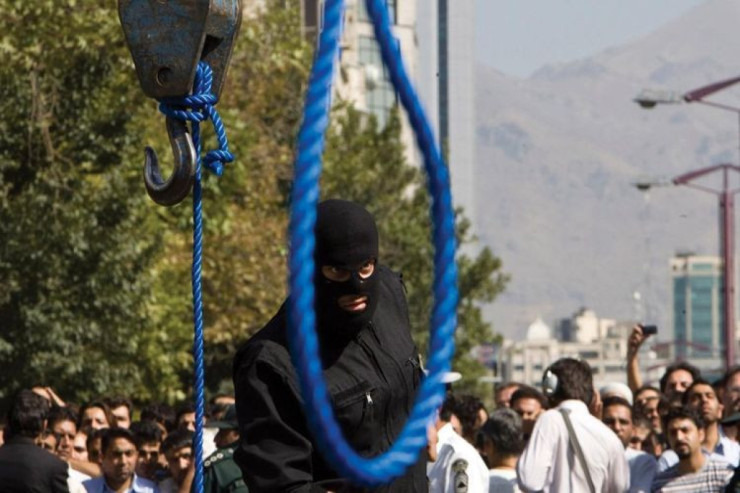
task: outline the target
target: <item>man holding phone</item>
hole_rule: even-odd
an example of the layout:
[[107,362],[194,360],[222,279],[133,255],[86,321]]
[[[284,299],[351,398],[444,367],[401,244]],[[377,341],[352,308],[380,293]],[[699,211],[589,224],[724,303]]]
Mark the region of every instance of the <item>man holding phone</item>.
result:
[[634,394],[643,384],[640,373],[638,359],[637,357],[643,342],[649,337],[657,333],[657,326],[653,325],[645,325],[639,324],[634,326],[628,340],[627,361],[627,382],[630,389]]

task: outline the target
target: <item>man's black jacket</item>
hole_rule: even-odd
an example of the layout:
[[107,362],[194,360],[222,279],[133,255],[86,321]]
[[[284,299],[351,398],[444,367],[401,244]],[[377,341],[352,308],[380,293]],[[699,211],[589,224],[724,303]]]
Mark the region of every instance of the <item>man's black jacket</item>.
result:
[[0,448],[0,492],[7,493],[68,493],[68,465],[50,452],[36,445],[31,438],[20,436],[12,436]]
[[[235,453],[235,459],[241,468],[251,493],[268,492],[316,492],[328,488],[333,491],[363,491],[336,487],[338,476],[322,458],[307,427],[297,378],[289,353],[286,337],[287,314],[284,305],[274,318],[238,351],[234,363],[234,379],[241,443]],[[331,397],[336,416],[347,440],[360,455],[370,458],[388,450],[400,432],[411,410],[421,374],[418,353],[410,335],[409,320],[404,290],[399,276],[379,265],[380,285],[379,302],[371,322],[353,337],[343,340],[341,336],[324,334],[319,330],[324,375]],[[403,476],[389,484],[373,491],[408,493],[427,491],[426,456],[424,452],[416,464]]]

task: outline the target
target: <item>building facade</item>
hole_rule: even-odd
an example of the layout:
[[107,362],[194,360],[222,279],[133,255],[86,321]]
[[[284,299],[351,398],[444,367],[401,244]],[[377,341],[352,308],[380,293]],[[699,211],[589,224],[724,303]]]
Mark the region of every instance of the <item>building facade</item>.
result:
[[670,259],[670,265],[672,288],[672,319],[675,353],[675,359],[699,360],[704,359],[721,359],[725,346],[725,337],[723,329],[722,262],[720,258],[715,256],[700,256],[689,254],[682,254]]
[[582,309],[565,323],[561,321],[557,332],[562,332],[563,326],[569,327],[570,335],[568,339],[558,339],[552,329],[539,318],[528,327],[525,340],[519,341],[505,341],[502,351],[500,368],[502,381],[514,381],[536,386],[540,385],[544,370],[555,361],[564,357],[572,357],[586,361],[593,370],[594,383],[597,388],[604,384],[616,382],[626,383],[626,367],[627,341],[633,322],[621,322],[611,319],[600,318],[591,310]]

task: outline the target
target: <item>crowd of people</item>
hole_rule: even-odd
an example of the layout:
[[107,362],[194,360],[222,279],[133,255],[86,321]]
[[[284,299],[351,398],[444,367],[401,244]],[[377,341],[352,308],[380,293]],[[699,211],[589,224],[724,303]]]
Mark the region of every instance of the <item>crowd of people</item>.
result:
[[[153,404],[135,410],[128,398],[119,396],[98,399],[79,406],[65,402],[49,387],[35,387],[18,393],[12,402],[0,439],[0,491],[4,493],[27,492],[114,493],[189,493],[193,487],[195,410],[191,403],[177,409],[164,404]],[[230,492],[239,493],[247,491],[241,472],[233,460],[233,452],[239,439],[239,434],[233,396],[217,395],[208,402],[203,443],[205,493]],[[135,411],[138,419],[133,421]]]
[[[685,361],[668,366],[657,387],[645,385],[632,389],[618,382],[595,388],[590,367],[583,361],[564,357],[546,370],[540,387],[513,382],[501,383],[495,390],[495,408],[490,412],[479,397],[454,391],[454,382],[461,375],[449,374],[447,396],[428,432],[428,445],[423,456],[426,467],[426,487],[432,493],[548,491],[607,492],[735,491],[740,488],[740,367],[731,368],[722,379],[710,382],[702,378],[700,371]],[[0,491],[180,493],[193,491],[195,410],[191,404],[176,409],[159,403],[135,409],[126,397],[106,397],[77,406],[64,402],[51,388],[37,387],[18,393],[4,423],[4,443],[0,448]],[[204,445],[206,492],[248,492],[243,472],[232,457],[240,442],[234,396],[220,395],[208,401]],[[327,483],[326,488],[306,491],[357,491],[347,484],[333,488]]]
[[[237,351],[234,362],[234,396],[218,395],[209,401],[202,452],[194,449],[195,412],[191,404],[178,410],[154,404],[136,409],[123,397],[100,398],[78,407],[64,402],[51,388],[39,387],[19,392],[9,410],[0,448],[0,492],[164,493],[196,491],[193,454],[203,453],[205,493],[328,493],[378,491],[391,493],[628,492],[734,492],[740,488],[740,367],[729,368],[722,379],[708,381],[688,361],[668,365],[657,387],[643,384],[636,357],[647,336],[639,325],[630,334],[626,385],[616,381],[595,388],[592,369],[582,359],[562,358],[549,365],[536,385],[506,381],[495,389],[495,408],[489,411],[477,396],[456,392],[453,373],[446,374],[447,394],[428,429],[428,443],[411,466],[376,489],[359,488],[327,462],[310,430],[297,374],[290,355],[287,326],[292,307],[286,302],[272,319]],[[374,217],[358,203],[329,199],[317,207],[314,280],[316,325],[321,368],[337,422],[350,446],[361,456],[372,457],[392,449],[409,417],[425,371],[411,334],[403,277],[379,263],[379,239]]]

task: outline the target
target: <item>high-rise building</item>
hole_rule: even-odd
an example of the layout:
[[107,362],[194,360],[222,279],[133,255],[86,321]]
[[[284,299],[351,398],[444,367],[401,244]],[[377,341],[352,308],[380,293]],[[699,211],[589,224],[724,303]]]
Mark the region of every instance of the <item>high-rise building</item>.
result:
[[[351,102],[357,109],[375,117],[380,126],[385,126],[392,108],[399,102],[381,57],[380,48],[375,38],[373,27],[367,12],[364,0],[347,0],[345,4],[344,27],[342,34],[339,70],[334,79],[334,99]],[[396,38],[407,71],[412,81],[416,80],[417,63],[419,58],[417,38],[415,34],[416,24],[416,0],[386,0],[389,16],[393,26],[393,33]],[[309,39],[314,40],[321,28],[324,0],[303,0],[302,5],[305,32]],[[416,148],[413,132],[404,112],[402,112],[402,140],[406,153],[407,160],[414,165],[420,165],[420,156]]]
[[672,319],[674,335],[675,357],[679,359],[719,359],[724,352],[725,338],[723,327],[722,266],[721,258],[714,256],[698,256],[691,254],[679,254],[670,260],[673,301]]

